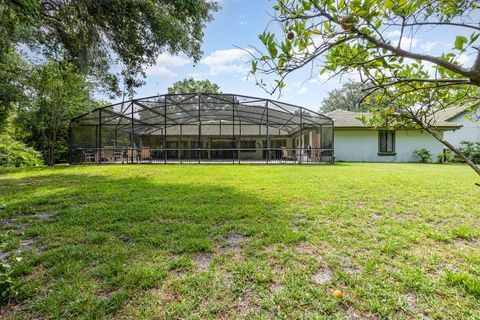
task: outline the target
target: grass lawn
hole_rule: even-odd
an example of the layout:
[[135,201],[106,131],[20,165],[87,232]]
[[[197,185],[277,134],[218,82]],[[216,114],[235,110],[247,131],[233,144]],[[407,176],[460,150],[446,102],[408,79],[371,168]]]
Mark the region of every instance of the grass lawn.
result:
[[[22,258],[10,273],[16,295],[0,305],[0,318],[11,319],[54,318],[125,319],[233,318],[436,319],[480,319],[480,188],[473,185],[478,179],[470,168],[462,165],[366,164],[340,163],[332,166],[188,165],[63,166],[49,168],[0,170],[0,203],[6,203],[7,209],[0,210],[2,255],[8,252]],[[336,299],[330,294],[334,288],[344,291],[344,298]]]

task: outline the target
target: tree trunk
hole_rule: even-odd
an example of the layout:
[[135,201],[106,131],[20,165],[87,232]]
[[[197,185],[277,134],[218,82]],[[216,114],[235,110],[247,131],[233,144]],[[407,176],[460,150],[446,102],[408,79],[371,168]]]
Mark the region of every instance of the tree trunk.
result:
[[[429,127],[422,124],[422,127],[435,138],[440,142],[451,150],[455,153],[467,163],[480,177],[480,167],[478,166],[462,152],[447,141],[440,137],[435,131],[430,129]],[[480,186],[480,184],[476,184]]]

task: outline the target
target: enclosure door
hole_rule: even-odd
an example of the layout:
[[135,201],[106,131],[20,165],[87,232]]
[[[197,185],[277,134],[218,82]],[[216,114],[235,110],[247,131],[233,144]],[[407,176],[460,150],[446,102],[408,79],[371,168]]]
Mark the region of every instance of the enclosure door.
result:
[[320,153],[319,149],[321,148],[320,135],[319,133],[313,132],[312,133],[312,159],[319,159]]

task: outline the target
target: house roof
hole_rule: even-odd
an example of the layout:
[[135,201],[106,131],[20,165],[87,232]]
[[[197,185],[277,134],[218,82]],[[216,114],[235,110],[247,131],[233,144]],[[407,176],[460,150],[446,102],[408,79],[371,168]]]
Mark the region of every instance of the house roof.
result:
[[368,121],[372,117],[372,113],[353,112],[339,109],[330,112],[326,114],[326,115],[334,120],[334,127],[368,127],[362,121],[358,119],[364,115]]
[[[355,112],[337,109],[326,114],[326,115],[334,120],[334,127],[339,128],[368,128],[369,126],[358,119],[363,116],[368,120],[373,117],[373,113],[367,112]],[[440,111],[435,114],[435,125],[438,127],[459,127],[462,125],[447,121],[466,110],[464,108],[456,107],[454,108],[450,108]]]
[[448,121],[457,116],[467,111],[465,107],[450,107],[452,108],[447,108],[439,111],[435,113],[436,117],[438,117],[439,120],[444,121]]

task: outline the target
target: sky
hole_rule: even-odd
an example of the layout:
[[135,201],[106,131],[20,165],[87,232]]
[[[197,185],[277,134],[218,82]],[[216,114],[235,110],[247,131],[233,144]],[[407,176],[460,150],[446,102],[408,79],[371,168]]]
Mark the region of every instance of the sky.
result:
[[[250,46],[262,48],[258,35],[264,31],[272,19],[274,1],[264,0],[219,0],[221,8],[214,16],[214,20],[206,25],[202,48],[204,55],[198,64],[194,65],[193,61],[184,55],[173,56],[169,54],[163,54],[158,57],[156,64],[147,70],[146,85],[136,90],[136,97],[143,97],[166,93],[168,88],[175,82],[191,76],[196,79],[207,79],[219,85],[222,92],[269,98],[303,106],[312,110],[319,110],[322,100],[330,90],[341,87],[342,83],[356,79],[355,74],[331,79],[326,75],[319,76],[315,73],[312,78],[309,68],[298,70],[285,79],[287,86],[283,90],[281,96],[277,94],[271,96],[255,84],[254,80],[251,76],[247,79],[250,68],[249,55],[245,50]],[[414,36],[403,38],[402,47],[413,51],[437,55],[452,48],[455,39],[455,35],[466,34],[463,30],[450,27],[447,29],[443,28],[427,29],[417,32]],[[465,54],[460,57],[461,62],[470,66],[474,59],[472,55]],[[393,40],[399,37],[399,30],[389,30],[386,35]]]

